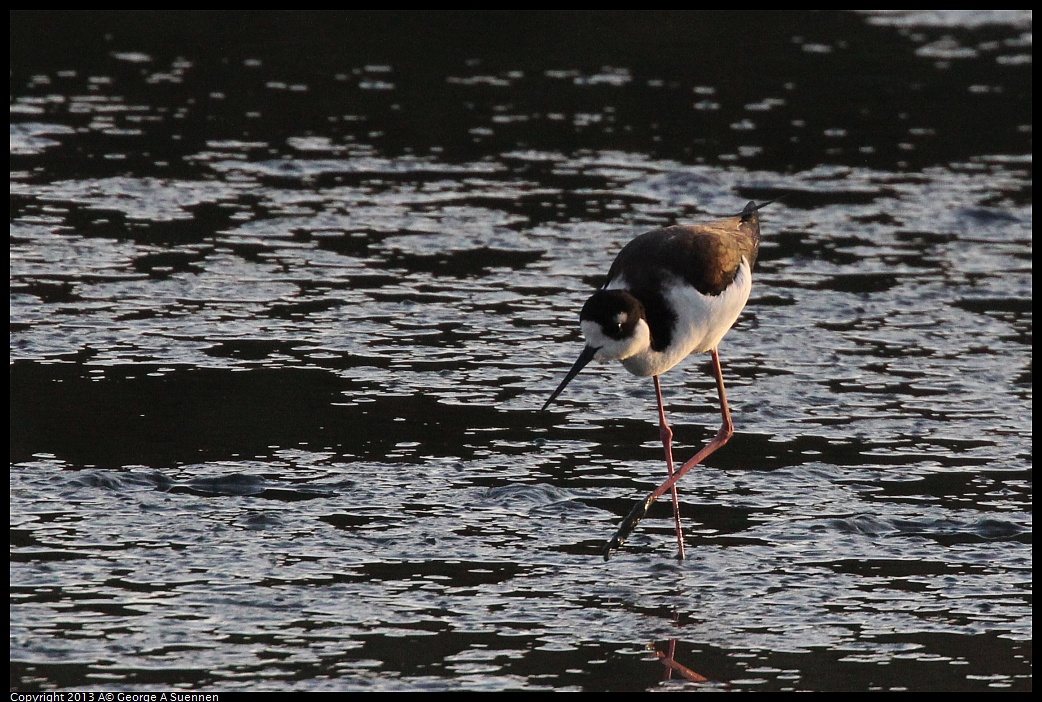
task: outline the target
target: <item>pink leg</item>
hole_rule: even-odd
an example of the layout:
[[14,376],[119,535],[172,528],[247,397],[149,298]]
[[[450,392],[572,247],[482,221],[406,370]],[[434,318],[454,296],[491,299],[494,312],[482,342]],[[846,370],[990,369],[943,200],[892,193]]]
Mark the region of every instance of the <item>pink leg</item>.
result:
[[[665,413],[659,378],[658,376],[653,376],[657,399],[660,427],[660,436],[664,449],[668,475],[672,478],[674,474],[674,466],[671,448],[673,433],[668,424]],[[681,521],[679,501],[675,482],[670,489],[672,499],[674,519],[678,545],[678,559],[682,561],[685,557],[685,552]]]
[[716,381],[721,409],[722,425],[716,436],[693,457],[685,463],[643,501],[637,504],[620,526],[615,535],[606,543],[603,553],[606,560],[610,557],[611,553],[620,546],[636,525],[646,514],[652,503],[666,492],[671,490],[680,479],[693,468],[722,446],[727,443],[734,433],[734,428],[727,401],[718,349],[711,349],[714,376]]

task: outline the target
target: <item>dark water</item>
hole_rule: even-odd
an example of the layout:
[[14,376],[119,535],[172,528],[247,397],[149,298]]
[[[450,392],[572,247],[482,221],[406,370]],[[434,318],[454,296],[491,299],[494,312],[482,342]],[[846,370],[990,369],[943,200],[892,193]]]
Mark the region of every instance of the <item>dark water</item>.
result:
[[[11,531],[11,689],[275,690],[1031,690],[1032,246],[1032,15],[1027,11],[894,13],[120,13],[11,13]],[[605,564],[598,551],[630,506],[663,479],[651,384],[614,365],[589,366],[546,414],[537,411],[580,349],[577,311],[622,244],[647,228],[713,218],[782,195],[762,213],[764,238],[749,305],[721,348],[737,436],[680,485],[690,559],[677,564],[668,505],[657,505],[617,557]],[[662,377],[681,459],[716,433],[715,394],[705,358],[694,358]]]

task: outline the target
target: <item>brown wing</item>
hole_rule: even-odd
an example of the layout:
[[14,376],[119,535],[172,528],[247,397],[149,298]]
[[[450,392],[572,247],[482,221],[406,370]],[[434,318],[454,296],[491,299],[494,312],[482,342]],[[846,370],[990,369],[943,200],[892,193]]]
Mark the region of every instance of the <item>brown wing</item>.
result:
[[751,266],[755,263],[760,239],[759,222],[754,203],[750,203],[742,215],[699,225],[677,225],[641,234],[624,247],[615,260],[608,274],[609,282],[622,275],[631,290],[660,291],[663,270],[681,278],[704,294],[715,295],[720,293],[734,280],[743,256]]

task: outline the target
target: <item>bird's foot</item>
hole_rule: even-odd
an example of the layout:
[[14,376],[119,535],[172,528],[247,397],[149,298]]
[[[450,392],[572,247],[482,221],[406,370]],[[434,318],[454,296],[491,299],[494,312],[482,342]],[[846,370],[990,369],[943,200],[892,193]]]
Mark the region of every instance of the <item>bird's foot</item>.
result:
[[613,552],[621,547],[625,540],[632,532],[635,527],[646,515],[654,499],[650,497],[637,503],[623,521],[611,539],[607,542],[602,550],[603,556],[605,561],[609,560]]

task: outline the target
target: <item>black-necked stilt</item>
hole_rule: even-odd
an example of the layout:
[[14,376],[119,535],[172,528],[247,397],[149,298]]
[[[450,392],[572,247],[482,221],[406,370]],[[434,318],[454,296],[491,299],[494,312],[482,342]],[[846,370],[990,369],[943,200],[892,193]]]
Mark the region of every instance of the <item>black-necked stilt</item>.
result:
[[[620,251],[609,271],[606,283],[588,299],[580,313],[580,326],[587,344],[559,386],[543,406],[543,411],[590,360],[618,360],[634,375],[653,378],[657,398],[660,429],[669,478],[631,511],[604,548],[605,560],[619,547],[657,498],[670,490],[680,558],[685,558],[676,481],[729,440],[734,432],[723,380],[717,344],[738,318],[750,295],[752,271],[760,242],[758,210],[762,206],[750,201],[739,215],[700,225],[668,227],[640,234]],[[673,434],[666,420],[659,377],[690,354],[710,351],[723,422],[716,436],[686,463],[674,471],[671,444]]]

